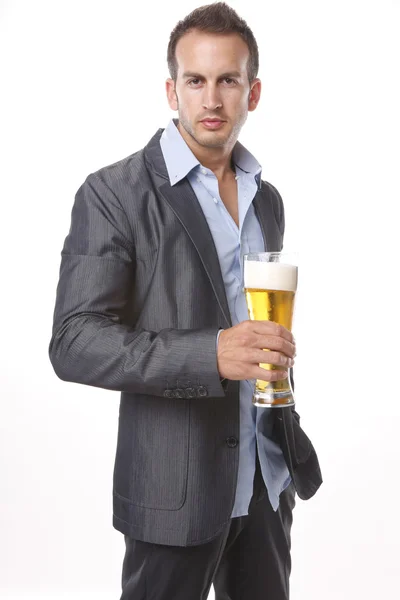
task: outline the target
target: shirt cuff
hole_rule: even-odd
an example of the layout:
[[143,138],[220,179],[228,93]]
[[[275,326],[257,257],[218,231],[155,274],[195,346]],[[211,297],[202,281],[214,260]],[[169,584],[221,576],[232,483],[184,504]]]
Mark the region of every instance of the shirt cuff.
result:
[[[229,381],[225,378],[220,377],[220,381],[222,386],[225,392],[228,382]],[[218,348],[218,343],[220,334],[224,331],[224,329],[220,328],[217,334],[216,341],[216,352]]]
[[218,332],[216,340],[216,350],[218,347],[218,343],[220,334],[224,331],[224,329],[220,329]]

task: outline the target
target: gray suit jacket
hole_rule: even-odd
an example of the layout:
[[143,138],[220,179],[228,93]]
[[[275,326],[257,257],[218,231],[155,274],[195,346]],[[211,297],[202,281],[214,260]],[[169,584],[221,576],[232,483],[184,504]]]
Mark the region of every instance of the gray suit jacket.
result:
[[[216,249],[204,215],[187,178],[171,187],[159,142],[163,129],[159,129],[143,149],[88,176],[77,192],[72,211],[70,230],[63,247],[49,354],[55,373],[63,380],[120,391],[119,423],[113,480],[113,526],[121,532],[139,540],[160,544],[186,546],[204,543],[218,535],[230,519],[235,498],[239,453],[239,381],[221,381],[216,363],[216,337],[218,329],[232,326]],[[322,482],[317,456],[311,443],[299,424],[299,414],[292,408],[275,409],[274,435],[281,446],[298,495],[303,499],[311,498]],[[266,251],[282,250],[284,231],[284,209],[281,197],[272,185],[264,181],[254,199],[254,206],[262,228]]]

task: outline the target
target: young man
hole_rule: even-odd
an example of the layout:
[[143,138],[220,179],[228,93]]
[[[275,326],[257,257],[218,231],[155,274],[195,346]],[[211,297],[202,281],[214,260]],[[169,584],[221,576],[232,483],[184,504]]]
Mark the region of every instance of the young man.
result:
[[[253,251],[281,251],[284,232],[284,206],[277,190],[261,178],[261,165],[237,140],[248,113],[256,109],[260,96],[257,43],[245,22],[223,2],[196,9],[173,30],[167,51],[171,78],[165,83],[169,106],[180,115],[153,136],[145,148],[88,176],[76,194],[70,230],[64,244],[49,357],[60,379],[121,391],[118,436],[113,481],[113,526],[125,535],[126,551],[122,569],[122,600],[138,600],[146,597],[161,600],[205,600],[213,582],[217,600],[285,600],[289,597],[290,535],[296,491],[303,500],[312,497],[322,481],[316,453],[299,424],[299,415],[290,407],[272,410],[251,405],[254,379],[275,380],[291,376],[296,344],[290,331],[274,323],[249,321],[243,290],[242,270],[243,254]],[[280,366],[278,371],[265,371],[258,366],[264,361]]]

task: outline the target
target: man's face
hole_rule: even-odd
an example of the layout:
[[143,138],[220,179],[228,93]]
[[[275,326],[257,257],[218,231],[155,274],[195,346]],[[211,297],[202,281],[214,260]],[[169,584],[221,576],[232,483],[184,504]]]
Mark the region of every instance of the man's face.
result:
[[[178,110],[180,124],[197,143],[205,147],[215,148],[234,144],[245,121],[249,110],[254,110],[258,102],[261,88],[261,80],[255,79],[250,85],[247,72],[247,62],[250,54],[247,45],[238,34],[212,34],[194,30],[184,35],[178,42],[176,49],[176,57],[178,65],[177,81],[175,87],[172,79],[168,79],[166,83],[169,104],[172,110]],[[202,121],[207,118],[221,120],[213,125]]]

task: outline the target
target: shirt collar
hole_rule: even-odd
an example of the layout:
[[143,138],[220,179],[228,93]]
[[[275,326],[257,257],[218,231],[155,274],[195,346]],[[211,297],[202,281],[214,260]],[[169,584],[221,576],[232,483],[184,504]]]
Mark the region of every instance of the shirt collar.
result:
[[[175,185],[186,176],[195,168],[201,166],[199,161],[192,152],[179,131],[177,127],[178,119],[171,119],[168,125],[164,130],[160,139],[160,143],[168,174],[171,186]],[[261,187],[261,173],[262,167],[251,153],[238,141],[237,141],[233,149],[232,156],[234,164],[244,173],[253,175],[259,188]]]

